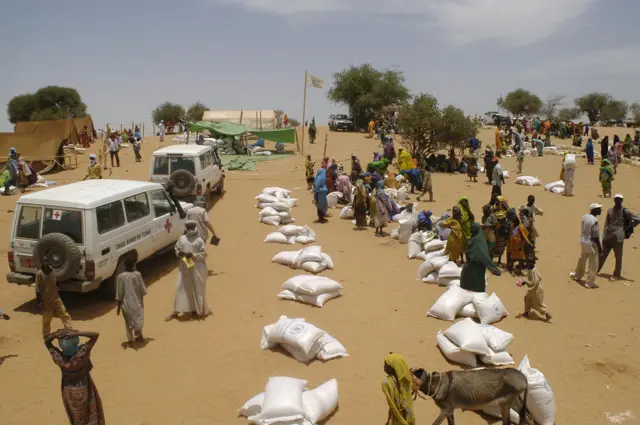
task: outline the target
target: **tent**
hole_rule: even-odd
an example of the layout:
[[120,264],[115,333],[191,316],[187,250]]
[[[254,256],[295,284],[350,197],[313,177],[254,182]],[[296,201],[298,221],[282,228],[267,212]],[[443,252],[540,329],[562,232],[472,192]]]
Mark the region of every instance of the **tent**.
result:
[[97,138],[97,134],[91,116],[85,116],[87,117],[75,118],[74,121],[77,130],[80,135],[85,125],[87,126],[88,133],[90,141],[93,142]]
[[239,136],[246,133],[250,133],[269,141],[292,144],[296,142],[295,128],[289,128],[265,130],[252,129],[243,125],[226,122],[212,122],[200,121],[189,126],[191,131],[202,131],[206,130],[216,135],[233,136]]
[[210,110],[204,112],[202,119],[204,121],[215,122],[225,122],[245,125],[252,128],[267,130],[277,128],[277,113],[273,110],[232,110],[228,111],[220,110]]
[[0,162],[5,162],[9,154],[9,148],[14,147],[21,157],[28,161],[52,161],[60,155],[60,146],[63,140],[60,137],[48,136],[38,133],[0,133]]
[[40,134],[52,138],[56,138],[62,141],[66,140],[70,143],[75,145],[80,143],[80,137],[74,119],[67,119],[65,120],[49,120],[25,122],[18,122],[15,126],[15,133],[31,133]]

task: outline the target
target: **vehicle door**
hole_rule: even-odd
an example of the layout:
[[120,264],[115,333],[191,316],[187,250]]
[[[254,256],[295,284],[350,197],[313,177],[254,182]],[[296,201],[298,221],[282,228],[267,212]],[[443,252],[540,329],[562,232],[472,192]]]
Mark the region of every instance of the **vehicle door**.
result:
[[222,164],[217,152],[218,151],[213,149],[208,152],[210,157],[212,172],[212,189],[220,183],[222,179]]
[[156,236],[155,241],[155,251],[158,251],[176,242],[178,238],[183,230],[179,228],[181,223],[175,207],[164,190],[160,189],[150,192],[151,197],[153,220],[155,230],[154,231]]
[[125,244],[120,250],[121,254],[136,249],[139,261],[148,257],[155,252],[155,245],[156,225],[151,214],[150,203],[146,191],[132,196],[128,197],[123,200],[127,222],[127,227]]
[[43,207],[34,205],[18,204],[19,206],[16,212],[15,224],[12,235],[11,248],[13,248],[16,271],[30,274],[35,273],[36,267],[33,258],[33,254],[34,248],[41,236]]
[[201,185],[202,189],[200,194],[205,197],[208,195],[207,190],[207,186],[211,184],[211,169],[206,152],[199,155],[196,159],[198,163],[199,170],[197,174],[197,184]]
[[150,176],[149,181],[164,184],[169,180],[170,171],[169,170],[169,158],[166,156],[157,156],[153,155],[152,158],[150,168]]

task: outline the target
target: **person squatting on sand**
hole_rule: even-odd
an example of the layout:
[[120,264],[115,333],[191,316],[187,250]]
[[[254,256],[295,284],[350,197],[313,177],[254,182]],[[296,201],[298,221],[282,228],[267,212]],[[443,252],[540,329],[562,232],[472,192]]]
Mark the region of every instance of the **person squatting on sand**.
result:
[[525,267],[527,274],[526,279],[518,279],[517,284],[518,287],[526,286],[528,290],[524,298],[524,312],[516,317],[530,318],[530,313],[532,310],[544,318],[547,323],[552,319],[552,315],[548,311],[546,306],[544,303],[544,292],[542,282],[543,280],[535,265],[535,257],[531,257],[527,259]]
[[190,313],[193,317],[201,319],[210,314],[206,296],[208,271],[205,261],[207,254],[205,241],[198,234],[196,221],[185,221],[186,232],[178,240],[175,246],[175,252],[180,259],[178,271],[178,279],[175,292],[173,312],[164,320],[169,321],[177,317],[179,313]]

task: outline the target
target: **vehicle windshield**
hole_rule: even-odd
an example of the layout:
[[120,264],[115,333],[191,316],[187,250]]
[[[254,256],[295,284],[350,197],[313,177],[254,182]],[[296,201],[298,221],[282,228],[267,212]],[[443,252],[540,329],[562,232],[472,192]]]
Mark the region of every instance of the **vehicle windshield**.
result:
[[83,244],[83,227],[82,212],[77,210],[73,210],[54,208],[45,208],[44,213],[42,229],[42,236],[52,233],[61,233],[67,235],[77,244]]
[[346,115],[336,115],[336,119],[341,120],[347,120],[350,118]]

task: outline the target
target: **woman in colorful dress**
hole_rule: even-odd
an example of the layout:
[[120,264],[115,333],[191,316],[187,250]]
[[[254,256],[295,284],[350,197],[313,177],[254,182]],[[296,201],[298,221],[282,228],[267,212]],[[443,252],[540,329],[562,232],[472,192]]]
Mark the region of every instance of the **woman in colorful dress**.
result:
[[358,230],[363,230],[367,225],[367,202],[368,194],[364,186],[364,183],[362,179],[357,180],[355,185],[356,189],[354,195],[353,203],[354,217],[356,222],[356,226]]
[[[521,274],[521,270],[524,268],[525,254],[527,244],[532,245],[528,238],[528,232],[522,222],[515,209],[511,209],[508,213],[507,219],[509,223],[509,237],[507,245],[507,268],[510,273],[514,273]],[[514,268],[514,264],[517,260],[518,264],[517,270]]]
[[[62,373],[62,382],[61,389],[63,401],[70,425],[105,425],[104,413],[100,397],[90,374],[93,367],[90,358],[91,351],[100,335],[95,332],[79,332],[63,330],[48,335],[45,340],[45,344],[54,362],[60,369]],[[80,337],[89,338],[85,344],[80,344]],[[56,339],[58,348],[52,343]]]
[[413,400],[412,396],[413,384],[413,376],[403,357],[397,354],[392,353],[384,358],[384,371],[387,375],[382,382],[382,389],[389,407],[386,425],[415,425],[415,415],[413,409]]
[[604,159],[601,163],[599,174],[599,180],[601,184],[603,196],[606,197],[612,197],[612,183],[614,180],[615,170],[611,163],[608,159]]

